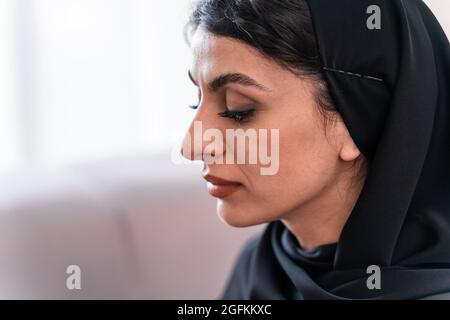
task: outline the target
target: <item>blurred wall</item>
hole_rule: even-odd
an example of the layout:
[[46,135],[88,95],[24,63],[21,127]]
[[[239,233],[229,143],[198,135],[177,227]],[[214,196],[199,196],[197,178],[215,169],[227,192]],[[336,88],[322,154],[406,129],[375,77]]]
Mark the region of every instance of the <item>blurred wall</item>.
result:
[[450,39],[450,1],[446,0],[424,0],[424,1],[429,7],[432,10],[436,17],[439,21],[447,35]]

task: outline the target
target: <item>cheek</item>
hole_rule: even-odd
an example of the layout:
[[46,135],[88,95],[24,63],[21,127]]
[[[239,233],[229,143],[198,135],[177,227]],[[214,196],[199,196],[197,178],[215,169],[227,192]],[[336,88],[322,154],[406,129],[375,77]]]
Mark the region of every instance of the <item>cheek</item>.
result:
[[279,159],[280,164],[278,174],[271,176],[263,176],[253,168],[246,168],[249,178],[252,182],[251,198],[269,218],[277,218],[281,215],[299,206],[318,194],[329,184],[332,179],[337,158],[333,148],[326,138],[322,127],[317,124],[314,119],[304,118],[288,122],[284,127],[280,128]]

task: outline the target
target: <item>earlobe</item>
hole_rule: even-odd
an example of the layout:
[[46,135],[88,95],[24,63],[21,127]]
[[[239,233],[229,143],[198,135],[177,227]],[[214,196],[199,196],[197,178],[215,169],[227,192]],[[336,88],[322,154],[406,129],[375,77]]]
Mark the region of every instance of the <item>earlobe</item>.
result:
[[355,143],[341,117],[339,116],[340,121],[336,121],[336,135],[338,138],[338,142],[337,146],[338,146],[339,155],[340,159],[347,162],[352,161],[358,158],[361,154],[360,150]]
[[344,161],[352,161],[356,159],[360,156],[361,152],[360,151],[352,139],[349,137],[348,141],[344,142],[341,149],[339,154],[340,158]]

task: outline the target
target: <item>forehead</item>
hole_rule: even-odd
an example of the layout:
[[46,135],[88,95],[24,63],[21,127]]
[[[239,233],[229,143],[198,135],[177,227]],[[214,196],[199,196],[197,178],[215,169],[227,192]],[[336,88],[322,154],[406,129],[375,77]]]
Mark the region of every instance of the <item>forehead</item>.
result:
[[201,28],[199,28],[194,34],[191,44],[191,47],[194,60],[198,63],[209,61],[219,60],[222,62],[226,62],[229,60],[233,60],[240,56],[244,59],[250,59],[257,54],[256,50],[240,41],[232,38],[215,35]]
[[274,77],[279,73],[286,71],[277,64],[261,54],[258,50],[243,42],[232,38],[215,35],[201,28],[199,28],[192,37],[191,42],[191,73],[198,79],[208,79],[215,75],[236,72],[243,73],[256,78],[267,78],[268,73]]

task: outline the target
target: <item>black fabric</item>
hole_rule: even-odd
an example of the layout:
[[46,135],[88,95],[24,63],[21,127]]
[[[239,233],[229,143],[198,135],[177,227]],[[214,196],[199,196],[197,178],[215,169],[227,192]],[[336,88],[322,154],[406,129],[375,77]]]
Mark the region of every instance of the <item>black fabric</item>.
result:
[[[418,0],[308,0],[323,66],[323,72],[335,104],[356,143],[369,162],[369,171],[362,191],[337,243],[320,247],[313,253],[296,248],[295,241],[281,222],[271,222],[261,236],[252,240],[243,250],[222,297],[226,299],[417,299],[450,291],[450,55],[449,42],[438,22],[423,2]],[[381,30],[370,30],[366,27],[367,9],[372,4],[381,8]],[[366,283],[368,276],[366,270],[369,265],[381,266],[381,290],[369,290]]]

